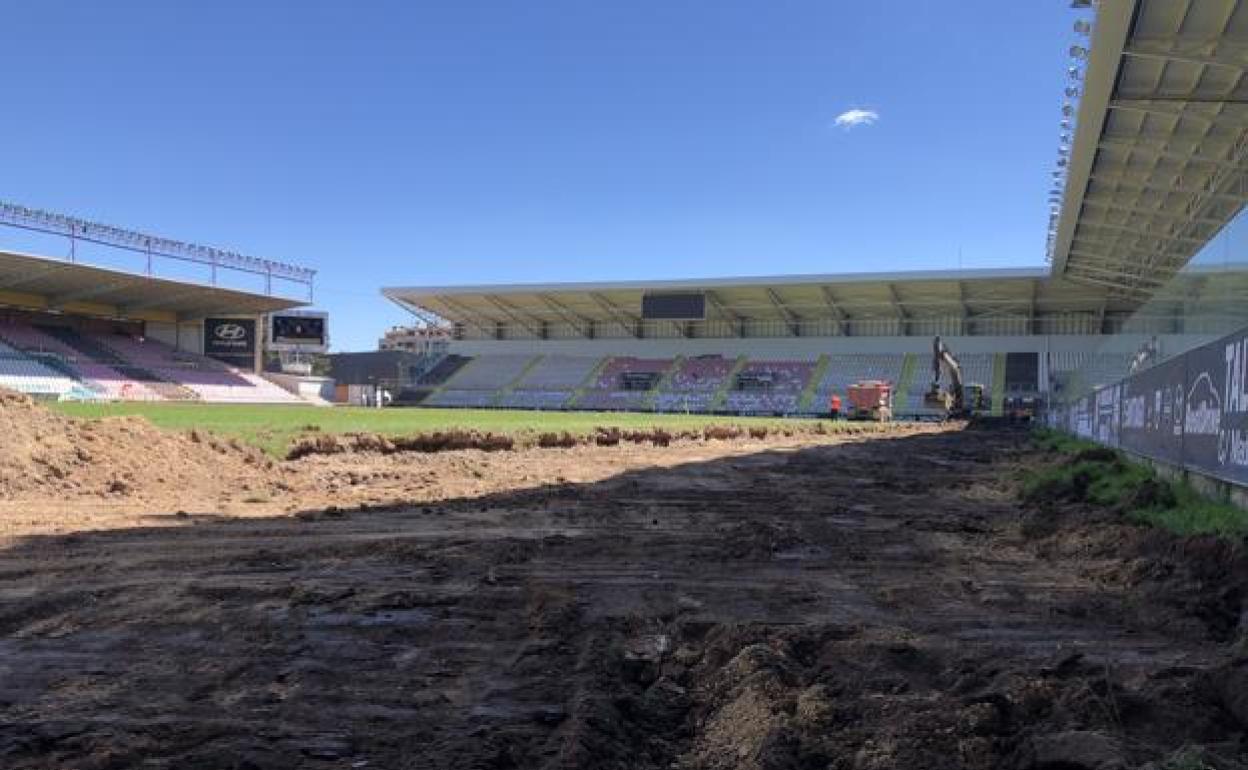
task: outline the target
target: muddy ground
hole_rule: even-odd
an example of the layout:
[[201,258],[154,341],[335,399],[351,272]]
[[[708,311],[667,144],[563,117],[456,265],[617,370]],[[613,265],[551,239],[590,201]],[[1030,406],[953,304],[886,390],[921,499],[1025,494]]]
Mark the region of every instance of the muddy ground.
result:
[[1247,762],[1248,666],[1239,666],[1244,561],[1237,546],[1201,539],[1182,540],[1127,524],[1115,513],[1020,505],[1013,484],[1018,467],[1038,461],[1022,432],[947,429],[874,437],[807,437],[486,453],[315,456],[262,468],[236,488],[167,490],[151,498],[11,500],[0,506],[0,768],[675,768],[679,770],[847,768],[1233,768]]

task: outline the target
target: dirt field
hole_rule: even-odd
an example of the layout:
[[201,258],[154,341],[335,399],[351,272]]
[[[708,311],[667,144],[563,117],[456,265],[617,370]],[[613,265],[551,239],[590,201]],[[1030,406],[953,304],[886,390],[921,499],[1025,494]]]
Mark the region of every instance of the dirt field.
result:
[[180,482],[101,493],[93,475],[89,495],[45,494],[29,483],[0,506],[0,766],[7,768],[594,768],[765,769],[1239,767],[1248,712],[1248,668],[1236,665],[1245,564],[1237,549],[1211,540],[1181,540],[1085,511],[1020,508],[1010,481],[1015,465],[1030,461],[1023,433],[929,428],[882,436],[820,436],[516,451],[329,455],[267,465],[243,449],[193,442],[224,458],[216,485],[193,474]]

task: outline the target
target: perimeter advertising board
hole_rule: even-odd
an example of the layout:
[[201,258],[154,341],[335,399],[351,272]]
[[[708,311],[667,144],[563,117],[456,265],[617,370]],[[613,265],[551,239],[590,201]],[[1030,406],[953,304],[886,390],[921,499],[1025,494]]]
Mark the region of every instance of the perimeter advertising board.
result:
[[1130,377],[1121,383],[1124,404],[1119,446],[1147,457],[1173,463],[1183,463],[1183,433],[1182,426],[1186,364],[1186,356],[1178,356]]
[[1093,439],[1100,443],[1112,446],[1118,446],[1120,415],[1120,385],[1113,385],[1097,391],[1093,399],[1092,432]]
[[1185,436],[1184,457],[1187,464],[1223,479],[1248,485],[1248,329],[1186,354],[1188,369],[1184,424]]
[[1228,481],[1248,485],[1248,330],[1244,330],[1164,362],[1071,403],[1057,407],[1049,416],[1049,424],[1080,436],[1164,462],[1179,465]]

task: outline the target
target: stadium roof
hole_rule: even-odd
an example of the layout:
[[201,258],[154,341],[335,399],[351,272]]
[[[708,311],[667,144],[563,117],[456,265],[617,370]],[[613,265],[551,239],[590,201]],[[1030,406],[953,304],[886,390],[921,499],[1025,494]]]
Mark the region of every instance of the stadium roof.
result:
[[750,277],[623,282],[397,287],[382,289],[383,295],[417,315],[466,324],[499,323],[532,327],[545,321],[581,325],[591,322],[639,323],[642,296],[649,292],[697,292],[706,294],[707,320],[772,320],[793,323],[828,318],[840,322],[873,319],[899,319],[903,321],[937,317],[983,318],[995,315],[1026,316],[1067,311],[1111,312],[1130,309],[1130,300],[1108,300],[1105,289],[1052,279],[1046,269],[997,269]]
[[282,298],[197,283],[165,279],[15,252],[0,251],[0,305],[35,310],[54,311],[103,317],[159,321],[191,320],[217,314],[256,315],[298,307],[306,303]]
[[1248,118],[1248,8],[1236,0],[1100,0],[1092,38],[1052,254],[1054,276],[1106,287],[1115,293],[1143,298],[1170,280],[1244,206]]

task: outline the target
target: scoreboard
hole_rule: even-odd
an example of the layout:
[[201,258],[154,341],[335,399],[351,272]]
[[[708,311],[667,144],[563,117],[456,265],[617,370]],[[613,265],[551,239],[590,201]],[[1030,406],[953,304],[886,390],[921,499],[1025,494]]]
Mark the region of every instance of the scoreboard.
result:
[[642,319],[647,320],[705,320],[706,297],[702,292],[679,292],[645,293],[642,298]]
[[320,311],[293,311],[282,313],[276,313],[269,316],[267,346],[272,351],[325,352],[328,348],[328,314]]

